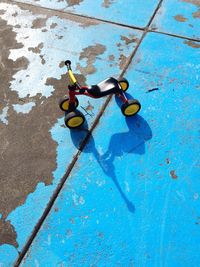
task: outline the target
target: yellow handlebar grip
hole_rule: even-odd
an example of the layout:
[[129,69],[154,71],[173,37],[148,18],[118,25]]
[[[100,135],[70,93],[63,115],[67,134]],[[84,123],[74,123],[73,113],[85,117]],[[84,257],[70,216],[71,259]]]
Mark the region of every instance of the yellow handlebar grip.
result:
[[71,83],[74,84],[77,82],[75,77],[74,76],[71,70],[68,71]]

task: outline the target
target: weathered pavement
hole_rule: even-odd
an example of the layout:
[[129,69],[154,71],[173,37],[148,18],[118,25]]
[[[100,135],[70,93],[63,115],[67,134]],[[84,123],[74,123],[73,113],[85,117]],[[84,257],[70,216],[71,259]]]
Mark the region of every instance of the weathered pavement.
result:
[[[33,0],[9,1],[2,0],[0,4],[0,79],[1,83],[0,98],[0,191],[0,266],[97,266],[200,266],[199,252],[200,248],[200,201],[199,196],[200,138],[200,84],[199,80],[200,68],[200,2],[196,0],[148,0],[143,4],[135,0],[123,1],[58,1]],[[140,100],[143,108],[136,118],[126,119],[121,115],[119,105],[113,97],[109,103],[106,99],[96,100],[80,97],[80,108],[86,115],[88,126],[79,131],[70,131],[64,127],[63,116],[57,105],[59,98],[66,94],[66,83],[64,60],[71,59],[78,80],[83,84],[93,84],[111,75],[117,77],[122,74],[127,77],[130,83],[129,94]],[[91,130],[91,137],[87,138]]]

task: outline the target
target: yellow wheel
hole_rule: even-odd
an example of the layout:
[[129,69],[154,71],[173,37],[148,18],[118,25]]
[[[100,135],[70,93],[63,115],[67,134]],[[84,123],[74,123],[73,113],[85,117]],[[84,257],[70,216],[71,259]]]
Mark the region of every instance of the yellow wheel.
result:
[[[69,97],[65,97],[67,98],[62,99],[59,104],[60,109],[63,111],[68,111],[69,109]],[[78,100],[79,99],[75,98],[75,108],[77,108],[79,104]]]
[[137,114],[141,108],[141,105],[139,101],[135,99],[131,99],[133,100],[128,100],[128,102],[123,104],[121,107],[121,110],[124,116],[129,117],[127,116],[132,116]]
[[127,79],[125,78],[121,78],[123,79],[118,80],[119,84],[120,84],[121,88],[124,92],[127,91],[128,87],[129,89],[129,83]]
[[83,114],[80,111],[76,110],[71,112],[70,112],[66,114],[65,119],[65,124],[68,128],[73,129],[81,126],[85,122],[85,118]]

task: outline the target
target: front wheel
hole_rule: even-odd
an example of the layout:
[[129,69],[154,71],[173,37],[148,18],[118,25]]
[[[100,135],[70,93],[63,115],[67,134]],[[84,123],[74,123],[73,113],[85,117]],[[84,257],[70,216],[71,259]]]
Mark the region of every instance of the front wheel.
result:
[[73,129],[80,127],[85,122],[85,118],[83,114],[80,111],[76,110],[71,112],[70,112],[66,114],[65,119],[65,124],[68,128]]
[[[59,106],[61,110],[66,112],[67,111],[69,110],[69,97],[65,97],[65,98],[60,100],[59,105]],[[75,108],[77,108],[79,104],[79,102],[77,98],[75,96]]]
[[118,80],[119,85],[120,84],[122,91],[124,91],[124,92],[128,90],[129,86],[129,83],[127,79],[125,78],[120,78],[122,79]]
[[124,116],[128,117],[131,116],[135,115],[140,111],[141,107],[141,105],[139,101],[135,99],[131,99],[133,100],[129,100],[121,106],[121,110]]

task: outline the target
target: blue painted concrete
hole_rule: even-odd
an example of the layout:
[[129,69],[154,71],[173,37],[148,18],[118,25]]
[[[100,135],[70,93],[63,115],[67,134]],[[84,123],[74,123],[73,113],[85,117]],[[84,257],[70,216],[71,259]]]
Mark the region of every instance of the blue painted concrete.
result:
[[169,33],[185,36],[197,39],[200,39],[200,16],[199,12],[200,8],[200,4],[199,1],[185,0],[164,0],[155,18],[152,23],[151,28],[155,29]]
[[[78,63],[84,68],[88,60],[79,58],[81,53],[89,46],[100,44],[105,46],[105,51],[96,57],[93,64],[96,69],[96,73],[86,75],[86,83],[95,83],[106,77],[111,75],[118,76],[121,71],[119,64],[121,54],[128,58],[138,42],[131,42],[128,44],[123,40],[123,36],[130,38],[140,38],[142,33],[138,31],[101,23],[97,23],[90,25],[85,24],[80,20],[76,22],[70,19],[44,15],[32,13],[30,10],[23,9],[16,5],[4,3],[0,3],[0,8],[5,13],[0,15],[8,24],[13,26],[13,31],[15,31],[17,41],[23,45],[22,48],[11,49],[9,59],[16,60],[22,56],[26,57],[29,61],[28,68],[17,72],[11,81],[10,90],[17,91],[20,98],[25,98],[28,94],[33,98],[41,93],[41,96],[48,98],[52,94],[55,89],[53,87],[46,84],[46,80],[51,77],[58,79],[65,73],[66,69],[58,67],[60,63],[68,57],[72,60],[73,64],[72,66],[76,73],[81,74],[76,68]],[[0,246],[0,266],[11,266],[17,258],[18,254],[26,243],[40,217],[41,217],[56,187],[65,173],[79,146],[72,143],[70,132],[63,127],[63,117],[58,119],[55,125],[50,125],[50,131],[53,139],[57,144],[57,169],[53,172],[54,179],[51,185],[47,186],[43,183],[38,184],[34,192],[27,196],[25,203],[11,212],[7,218],[13,226],[17,235],[18,248],[8,245],[4,245]],[[93,113],[86,116],[89,128],[93,123],[105,99],[95,101],[90,99],[90,104],[94,106]],[[29,117],[30,107],[34,108],[34,104],[33,100],[28,105],[16,106],[15,103],[11,103],[16,113],[22,112]],[[37,19],[46,19],[45,27],[40,28],[32,28],[33,22]],[[0,119],[4,124],[9,123],[9,118],[6,117],[7,108],[6,107],[0,115]],[[43,47],[39,54],[33,53],[29,48],[38,46],[42,41]],[[86,132],[76,133],[76,140],[79,145],[87,133]],[[84,107],[88,106],[88,98],[81,97],[80,100],[80,105]],[[46,63],[42,65],[40,55],[45,59]],[[121,62],[121,68],[123,68],[125,62]],[[53,28],[50,27],[53,23],[57,25]],[[110,55],[113,55],[113,59],[109,60]],[[21,24],[21,27],[14,27]],[[15,12],[19,15],[14,16]],[[23,82],[18,81],[23,80]]]
[[5,124],[7,125],[8,123],[8,121],[6,117],[7,117],[8,107],[4,107],[1,112],[0,115],[0,121]]
[[160,0],[145,0],[145,4],[143,1],[131,0],[126,0],[126,3],[122,0],[118,1],[112,0],[97,0],[93,1],[89,0],[70,1],[63,1],[57,0],[53,1],[43,0],[38,0],[37,2],[33,0],[21,0],[18,2],[26,3],[30,3],[32,4],[50,8],[57,9],[64,11],[87,16],[97,18],[127,25],[131,26],[142,27],[146,27],[156,8]]
[[[199,139],[199,129],[200,125],[199,114],[200,97],[199,84],[199,50],[187,45],[184,40],[163,35],[151,33],[146,36],[137,53],[126,75],[130,82],[129,94],[133,95],[141,101],[143,108],[139,115],[133,118],[126,119],[122,116],[115,100],[113,99],[85,148],[51,211],[34,241],[21,266],[149,266],[191,267],[200,265],[199,253],[200,227],[199,212],[200,206],[199,185],[199,156],[200,152]],[[77,132],[71,132],[72,143],[77,146]],[[151,92],[147,91],[153,88],[159,88]]]
[[[11,90],[17,91],[20,98],[24,98],[29,94],[31,98],[41,92],[42,96],[49,97],[54,90],[52,86],[46,86],[46,80],[51,77],[59,79],[62,74],[66,71],[64,67],[60,69],[59,64],[67,58],[70,58],[73,63],[72,67],[76,73],[81,73],[78,70],[78,63],[83,69],[86,65],[87,58],[80,58],[80,55],[86,48],[100,44],[105,47],[105,51],[95,58],[95,68],[100,67],[98,74],[98,81],[105,78],[108,75],[119,75],[119,63],[121,62],[122,69],[124,65],[120,58],[123,55],[126,59],[132,52],[136,44],[133,39],[140,40],[141,32],[103,23],[98,23],[85,20],[85,23],[80,20],[74,21],[73,18],[64,19],[57,16],[47,17],[49,16],[39,14],[35,15],[31,11],[23,10],[15,5],[1,3],[0,8],[7,11],[0,17],[6,20],[8,24],[13,26],[14,30],[17,34],[17,41],[23,44],[23,48],[10,50],[10,59],[16,60],[22,56],[26,57],[29,61],[28,69],[17,72],[11,82]],[[36,19],[46,20],[45,25],[40,28],[34,28],[33,24]],[[95,75],[89,75],[86,79],[86,83],[93,83],[97,82]],[[33,53],[31,49],[43,43],[40,53]],[[42,64],[40,55],[43,55],[48,64]],[[131,42],[127,44],[123,38],[124,34]],[[37,80],[38,89],[35,88],[34,80]],[[109,56],[114,56],[113,60],[109,60]],[[14,16],[16,11],[19,16]],[[53,29],[52,24],[56,24]],[[19,24],[20,28],[15,26]]]

